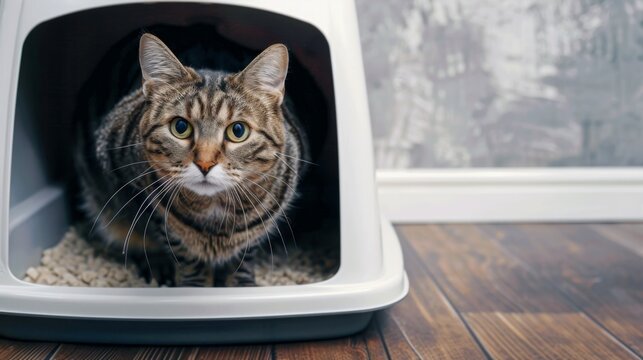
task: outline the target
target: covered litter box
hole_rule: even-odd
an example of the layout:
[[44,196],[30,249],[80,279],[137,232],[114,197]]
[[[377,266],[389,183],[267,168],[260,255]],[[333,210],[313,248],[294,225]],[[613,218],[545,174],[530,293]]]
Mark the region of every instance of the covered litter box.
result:
[[[396,303],[409,291],[398,240],[389,221],[378,216],[369,117],[354,4],[345,0],[255,0],[159,2],[124,0],[69,0],[52,2],[45,0],[0,1],[0,135],[0,151],[0,335],[27,339],[122,343],[191,344],[291,340],[338,336],[352,333],[365,327],[374,311]],[[21,280],[28,267],[38,264],[43,250],[56,244],[78,218],[70,142],[73,125],[89,111],[105,112],[110,104],[128,91],[131,84],[125,67],[112,66],[114,59],[130,59],[129,45],[144,31],[155,32],[173,48],[197,35],[210,34],[217,43],[238,49],[238,54],[257,53],[268,45],[279,42],[288,45],[292,63],[286,85],[305,124],[315,164],[299,189],[308,196],[293,209],[297,242],[305,242],[312,238],[337,248],[337,272],[326,280],[310,284],[240,288],[129,288],[79,287],[36,285]],[[104,69],[115,69],[126,78],[115,79]],[[105,103],[96,106],[96,97]]]

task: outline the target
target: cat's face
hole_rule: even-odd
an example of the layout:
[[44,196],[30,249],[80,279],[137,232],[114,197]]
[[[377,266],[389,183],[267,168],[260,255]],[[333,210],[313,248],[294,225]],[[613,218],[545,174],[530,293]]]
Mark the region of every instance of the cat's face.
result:
[[149,105],[139,127],[146,157],[159,174],[172,182],[202,196],[212,196],[224,190],[237,186],[243,187],[244,182],[260,177],[279,161],[278,153],[283,151],[285,132],[281,107],[288,64],[288,54],[284,45],[274,45],[268,48],[240,73],[227,74],[205,70],[197,71],[183,66],[163,43],[157,38],[147,34],[141,38],[139,56],[144,80],[143,91]]

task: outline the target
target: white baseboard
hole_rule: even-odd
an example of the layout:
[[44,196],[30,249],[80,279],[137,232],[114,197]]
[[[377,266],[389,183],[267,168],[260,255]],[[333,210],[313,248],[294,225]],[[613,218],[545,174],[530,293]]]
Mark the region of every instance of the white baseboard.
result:
[[502,169],[487,169],[394,170],[378,170],[377,177],[381,212],[394,222],[402,223],[425,222],[491,222],[586,221],[643,221],[643,168],[520,168]]

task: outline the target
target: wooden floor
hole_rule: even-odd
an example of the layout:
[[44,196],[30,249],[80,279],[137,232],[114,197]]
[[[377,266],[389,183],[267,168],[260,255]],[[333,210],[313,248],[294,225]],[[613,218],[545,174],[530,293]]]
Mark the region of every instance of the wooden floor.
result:
[[331,359],[413,359],[640,359],[643,354],[643,224],[549,224],[545,225],[406,225],[396,227],[402,242],[411,290],[404,300],[390,309],[378,313],[366,331],[351,337],[317,342],[216,347],[130,347],[18,342],[0,339],[0,359],[18,358],[25,359],[218,359],[304,359],[308,358]]

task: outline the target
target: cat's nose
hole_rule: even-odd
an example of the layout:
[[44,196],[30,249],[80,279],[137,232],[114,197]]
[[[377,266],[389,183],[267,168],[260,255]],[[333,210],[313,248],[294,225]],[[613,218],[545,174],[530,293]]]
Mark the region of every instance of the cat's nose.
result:
[[215,162],[211,161],[196,160],[195,163],[205,177],[210,170],[210,169],[216,165]]

